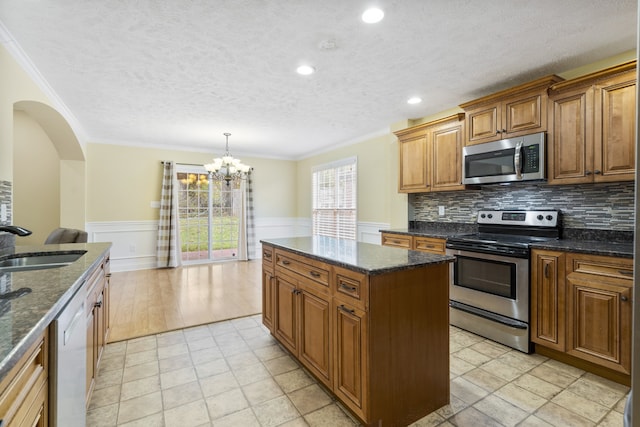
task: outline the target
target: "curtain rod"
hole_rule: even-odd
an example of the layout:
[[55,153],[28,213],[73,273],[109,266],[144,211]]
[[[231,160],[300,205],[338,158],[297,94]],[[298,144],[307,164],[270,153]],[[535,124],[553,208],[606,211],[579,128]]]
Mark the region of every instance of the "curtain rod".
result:
[[[178,165],[195,166],[205,166],[202,164],[196,164],[184,163],[180,163],[176,162],[174,163]],[[161,161],[161,164],[165,164],[166,163],[165,161]]]

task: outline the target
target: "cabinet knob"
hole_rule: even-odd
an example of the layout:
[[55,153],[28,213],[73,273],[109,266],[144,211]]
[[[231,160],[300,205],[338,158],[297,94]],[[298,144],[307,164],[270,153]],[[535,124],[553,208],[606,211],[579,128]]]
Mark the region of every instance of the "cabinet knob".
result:
[[620,297],[621,301],[626,302],[628,301],[628,297],[624,295],[623,295]]
[[101,308],[103,304],[103,302],[101,301],[99,301],[95,303],[94,306],[96,308]]
[[592,174],[592,172],[588,170],[585,172],[586,173],[584,174],[588,176]]
[[602,173],[600,170],[596,170],[595,169],[594,174],[598,175]]

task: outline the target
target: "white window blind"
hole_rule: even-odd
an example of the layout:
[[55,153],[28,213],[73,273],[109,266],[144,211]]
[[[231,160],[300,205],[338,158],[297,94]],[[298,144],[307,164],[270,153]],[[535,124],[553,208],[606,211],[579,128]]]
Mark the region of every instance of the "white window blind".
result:
[[313,203],[313,234],[356,240],[356,232],[357,180],[357,159],[354,157],[314,167],[312,171]]

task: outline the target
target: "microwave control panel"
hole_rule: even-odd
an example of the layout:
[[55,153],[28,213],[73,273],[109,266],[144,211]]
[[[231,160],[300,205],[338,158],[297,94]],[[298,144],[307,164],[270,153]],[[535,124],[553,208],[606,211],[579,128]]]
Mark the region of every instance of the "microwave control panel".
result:
[[522,173],[530,173],[539,172],[540,164],[540,144],[531,144],[533,145],[523,146],[523,159],[524,157]]

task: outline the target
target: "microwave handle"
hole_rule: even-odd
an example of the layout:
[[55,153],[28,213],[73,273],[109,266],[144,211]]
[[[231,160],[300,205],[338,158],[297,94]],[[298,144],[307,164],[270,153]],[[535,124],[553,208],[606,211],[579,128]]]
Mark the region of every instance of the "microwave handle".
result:
[[522,178],[522,153],[523,141],[519,141],[516,145],[515,149],[514,158],[514,168],[516,172],[516,179],[521,180]]

